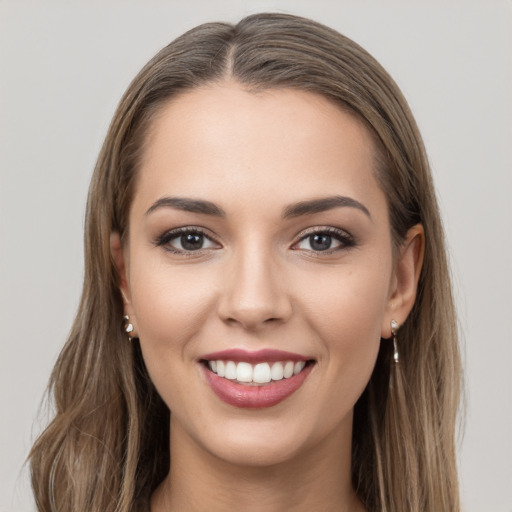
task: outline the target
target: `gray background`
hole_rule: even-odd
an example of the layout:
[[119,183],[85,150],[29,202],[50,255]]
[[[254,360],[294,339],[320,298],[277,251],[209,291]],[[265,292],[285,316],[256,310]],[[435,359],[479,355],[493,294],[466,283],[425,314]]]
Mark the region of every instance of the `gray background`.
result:
[[263,1],[111,2],[0,1],[0,500],[0,512],[33,511],[24,460],[41,423],[34,422],[50,370],[69,330],[78,301],[83,268],[82,249],[83,211],[91,170],[117,101],[135,73],[158,49],[185,30],[203,21],[221,20],[234,21],[251,12],[277,10],[310,16],[335,28],[359,42],[385,66],[404,91],[422,130],[438,187],[449,243],[464,346],[467,381],[467,407],[465,437],[461,439],[459,455],[463,498],[466,512],[512,512],[512,337],[510,320],[512,315],[512,99],[512,3],[508,1],[410,2],[385,1]]

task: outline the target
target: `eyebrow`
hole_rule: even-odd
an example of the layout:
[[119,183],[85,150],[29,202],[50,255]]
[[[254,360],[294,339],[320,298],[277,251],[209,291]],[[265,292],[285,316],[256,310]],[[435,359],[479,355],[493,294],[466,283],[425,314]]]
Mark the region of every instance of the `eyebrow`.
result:
[[284,218],[290,218],[318,213],[341,207],[348,207],[355,208],[361,211],[371,219],[370,213],[366,206],[351,197],[337,195],[328,197],[295,203],[285,208],[283,215]]
[[[361,211],[371,219],[370,211],[360,202],[350,197],[337,195],[328,197],[299,202],[290,205],[285,208],[283,214],[283,218],[291,218],[324,212],[335,208],[344,207],[348,207],[355,208]],[[214,203],[210,201],[180,197],[163,197],[154,202],[146,212],[145,216],[160,208],[168,207],[184,211],[209,215],[217,217],[226,217],[226,212]]]
[[160,208],[165,207],[169,207],[180,210],[189,212],[198,213],[220,217],[225,217],[226,215],[225,211],[220,207],[209,201],[196,199],[192,199],[180,197],[162,197],[155,202],[145,213],[147,215]]

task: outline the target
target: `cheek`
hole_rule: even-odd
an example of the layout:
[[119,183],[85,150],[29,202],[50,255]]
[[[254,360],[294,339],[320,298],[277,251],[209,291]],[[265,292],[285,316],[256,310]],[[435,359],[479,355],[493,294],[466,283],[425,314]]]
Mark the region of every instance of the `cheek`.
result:
[[190,400],[189,396],[197,396],[195,387],[201,379],[195,362],[198,352],[199,340],[205,325],[209,321],[215,285],[210,278],[198,269],[193,272],[163,264],[150,265],[147,258],[138,268],[135,262],[131,270],[131,281],[132,303],[136,316],[137,326],[143,358],[150,377],[162,399],[177,417],[203,418],[198,401]]
[[169,342],[169,338],[181,337],[188,338],[187,334],[198,326],[212,301],[212,297],[215,287],[211,274],[197,267],[192,271],[187,268],[159,263],[151,265],[151,260],[140,258],[139,262],[135,261],[131,269],[131,281],[130,286],[132,297],[132,302],[137,318],[137,325],[141,336],[155,341],[161,339]]
[[308,323],[308,329],[318,337],[321,353],[318,363],[320,368],[330,375],[329,381],[339,393],[339,397],[350,397],[350,402],[355,402],[364,389],[372,373],[380,345],[381,326],[386,312],[389,293],[389,284],[392,264],[391,258],[380,260],[375,259],[372,265],[367,262],[351,266],[323,276],[317,275],[314,284],[310,283],[308,296],[302,291],[303,296],[309,297],[308,301],[303,303],[304,309],[304,317]]
[[144,359],[151,377],[156,384],[184,376],[185,367],[183,363],[190,364],[197,353],[197,345],[200,333],[210,314],[214,300],[215,284],[210,273],[197,269],[193,272],[177,267],[172,268],[168,265],[159,263],[151,266],[149,259],[142,260],[139,266],[136,259],[131,269],[131,284],[132,304],[136,317],[137,327]]
[[305,281],[302,289],[297,291],[297,295],[303,297],[302,301],[308,316],[315,325],[315,329],[325,333],[329,339],[336,338],[364,342],[365,339],[380,339],[381,323],[386,311],[390,291],[389,287],[392,263],[390,258],[372,258],[371,260],[357,261],[353,264],[348,264],[344,267],[334,269],[312,275],[309,281]]

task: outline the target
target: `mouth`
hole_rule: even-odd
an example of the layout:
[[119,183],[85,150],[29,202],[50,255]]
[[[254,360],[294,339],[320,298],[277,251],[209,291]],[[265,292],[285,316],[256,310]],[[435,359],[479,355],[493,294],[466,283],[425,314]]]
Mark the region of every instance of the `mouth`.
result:
[[273,406],[287,398],[300,388],[315,364],[315,360],[300,355],[287,352],[268,350],[253,352],[236,349],[203,356],[200,360],[206,380],[216,395],[224,402],[236,407],[249,408],[261,408]]
[[297,375],[303,371],[307,364],[314,364],[313,360],[292,362],[290,361],[264,362],[253,364],[243,361],[239,362],[220,360],[207,360],[203,362],[205,363],[210,371],[216,374],[217,376],[242,385],[262,385],[287,379]]

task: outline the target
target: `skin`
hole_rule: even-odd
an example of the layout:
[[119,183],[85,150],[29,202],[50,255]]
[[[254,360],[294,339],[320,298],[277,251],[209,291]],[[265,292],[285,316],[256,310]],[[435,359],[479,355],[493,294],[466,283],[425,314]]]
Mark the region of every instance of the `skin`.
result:
[[[129,238],[123,247],[116,233],[112,237],[112,252],[121,276],[120,286],[151,378],[171,412],[171,471],[152,497],[152,512],[236,510],[242,502],[245,511],[317,510],[328,511],[364,510],[351,487],[350,462],[353,408],[372,374],[381,339],[390,337],[391,318],[402,324],[413,305],[421,266],[424,238],[421,226],[412,227],[402,247],[393,253],[386,199],[373,174],[374,147],[369,133],[357,119],[316,94],[289,90],[248,91],[242,86],[230,81],[189,91],[166,104],[156,116],[148,135],[129,218]],[[261,409],[238,409],[219,400],[206,383],[199,359],[206,353],[236,347],[252,350],[274,348],[306,355],[316,363],[301,388],[278,405]],[[336,195],[351,198],[366,207],[342,206],[283,219],[283,211],[292,204]],[[224,217],[180,210],[170,206],[151,207],[164,196],[208,200],[224,210]],[[182,252],[179,235],[158,246],[162,234],[186,226],[200,227],[207,236],[202,250]],[[342,230],[343,240],[332,239],[329,251],[314,251],[309,234],[327,228]]]

